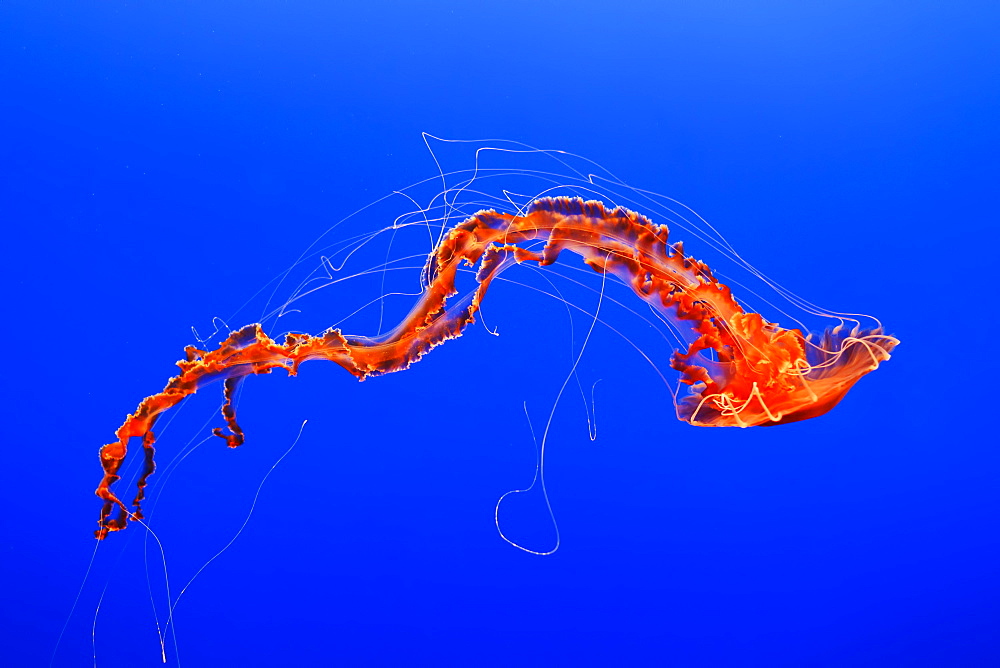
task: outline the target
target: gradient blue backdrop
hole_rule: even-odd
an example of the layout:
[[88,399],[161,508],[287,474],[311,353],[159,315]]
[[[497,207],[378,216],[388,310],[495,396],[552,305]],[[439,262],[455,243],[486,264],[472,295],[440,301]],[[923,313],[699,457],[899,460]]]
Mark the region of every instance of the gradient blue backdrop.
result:
[[[0,665],[46,665],[66,623],[54,665],[120,666],[158,666],[157,624],[146,583],[162,611],[164,581],[159,552],[137,526],[103,544],[86,581],[96,511],[97,449],[143,396],[162,387],[191,332],[231,313],[335,220],[395,188],[435,173],[419,135],[510,138],[590,156],[634,184],[664,192],[692,205],[767,272],[821,305],[877,314],[902,341],[895,357],[825,417],[772,430],[698,430],[672,420],[664,392],[610,339],[587,352],[588,379],[598,378],[599,439],[591,443],[579,404],[559,412],[550,447],[547,475],[564,545],[553,557],[534,557],[502,543],[493,524],[494,500],[532,477],[532,447],[521,405],[540,421],[566,369],[547,364],[565,331],[505,315],[499,339],[478,331],[437,351],[410,372],[358,385],[337,368],[315,365],[297,379],[253,378],[240,405],[252,441],[234,453],[211,441],[190,456],[168,482],[152,479],[173,595],[236,532],[263,476],[309,419],[302,441],[267,480],[246,530],[184,593],[166,653],[185,666],[368,665],[986,666],[1000,661],[996,381],[1000,13],[996,3],[462,2],[5,2],[0,5],[0,209],[5,347],[0,427],[6,490],[0,542]],[[170,458],[214,415],[218,395],[198,396],[159,451]],[[544,514],[529,505],[510,525],[539,548],[551,540]]]

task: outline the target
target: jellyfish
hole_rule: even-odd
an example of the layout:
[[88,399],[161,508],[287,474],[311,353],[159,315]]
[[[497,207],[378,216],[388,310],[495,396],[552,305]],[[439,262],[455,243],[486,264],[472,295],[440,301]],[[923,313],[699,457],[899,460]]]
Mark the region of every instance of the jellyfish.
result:
[[[103,502],[96,537],[101,539],[126,527],[129,519],[141,519],[145,489],[156,466],[154,426],[165,412],[206,386],[220,381],[223,389],[222,424],[213,430],[231,449],[243,444],[246,436],[237,419],[235,395],[245,377],[280,371],[295,377],[304,362],[331,361],[360,381],[408,369],[438,346],[461,336],[476,320],[491,287],[507,269],[517,266],[547,267],[579,260],[590,271],[623,284],[675,335],[669,365],[677,375],[679,389],[672,393],[672,408],[679,420],[696,427],[738,427],[773,426],[819,417],[837,405],[860,378],[887,360],[899,340],[885,333],[877,321],[866,327],[855,317],[823,313],[837,322],[817,333],[781,325],[748,308],[709,264],[686,251],[682,240],[674,239],[669,224],[618,202],[624,184],[608,177],[610,200],[558,193],[560,189],[550,185],[520,203],[508,190],[495,200],[511,206],[484,208],[460,215],[470,205],[458,196],[476,192],[477,179],[498,177],[503,170],[487,171],[477,163],[472,177],[447,190],[437,205],[445,208],[420,275],[420,290],[407,314],[387,331],[361,336],[335,326],[316,334],[290,332],[273,339],[262,323],[251,323],[234,330],[214,348],[187,346],[177,374],[162,390],[145,398],[117,430],[115,440],[99,449],[103,475],[96,492]],[[113,490],[132,438],[141,438],[144,456],[131,509]],[[765,279],[718,238],[701,235],[760,278]],[[796,307],[818,313],[814,306],[771,283],[767,283]],[[570,192],[594,195],[596,177],[589,173]],[[472,274],[472,289],[461,289],[456,281],[463,274]],[[647,196],[644,190],[624,189],[635,196]]]

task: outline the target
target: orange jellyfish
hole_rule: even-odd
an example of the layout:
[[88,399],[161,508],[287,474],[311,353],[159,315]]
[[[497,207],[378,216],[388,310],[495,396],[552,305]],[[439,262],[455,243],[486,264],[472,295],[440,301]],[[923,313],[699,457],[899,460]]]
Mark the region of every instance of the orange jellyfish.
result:
[[[818,335],[804,335],[800,329],[787,329],[745,310],[707,264],[685,254],[682,243],[668,241],[668,228],[626,208],[571,197],[539,197],[513,214],[484,209],[453,226],[437,243],[425,269],[425,287],[409,314],[389,332],[373,337],[353,336],[333,327],[318,335],[288,333],[280,343],[270,338],[259,323],[235,331],[213,351],[186,347],[186,358],[177,363],[181,370],[161,391],[144,399],[116,432],[117,439],[99,450],[104,475],[96,492],[103,501],[96,537],[124,529],[129,518],[140,518],[145,486],[155,467],[153,426],[163,413],[211,382],[223,381],[225,401],[221,410],[226,426],[213,430],[233,448],[245,441],[232,400],[242,378],[279,369],[295,376],[304,361],[331,360],[360,380],[407,369],[435,347],[458,336],[474,320],[492,282],[503,270],[520,263],[555,264],[565,250],[580,257],[593,271],[616,276],[654,310],[673,324],[686,346],[675,350],[670,363],[688,392],[674,399],[677,417],[691,425],[749,427],[781,424],[816,417],[832,409],[859,379],[888,359],[898,340],[883,333],[880,326],[867,329],[837,325]],[[141,437],[145,458],[132,510],[112,491],[132,437]],[[465,267],[475,269],[475,289],[461,296],[456,288],[456,274]]]

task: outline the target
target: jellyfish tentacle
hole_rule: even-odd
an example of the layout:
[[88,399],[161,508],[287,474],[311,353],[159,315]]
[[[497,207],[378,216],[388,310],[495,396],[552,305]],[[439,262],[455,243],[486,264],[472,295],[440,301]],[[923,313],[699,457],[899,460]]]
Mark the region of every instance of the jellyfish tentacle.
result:
[[[425,267],[426,287],[407,316],[392,330],[376,337],[348,336],[334,327],[318,335],[288,334],[281,345],[269,337],[257,323],[233,332],[212,352],[187,347],[180,374],[170,379],[163,391],[145,398],[117,431],[118,440],[100,449],[104,475],[96,493],[103,501],[97,538],[125,528],[129,518],[141,518],[141,506],[149,476],[155,471],[153,426],[158,416],[209,383],[224,380],[223,416],[227,427],[213,430],[233,448],[243,443],[244,432],[236,420],[234,395],[243,377],[282,369],[294,376],[304,361],[323,360],[334,362],[360,380],[407,369],[435,347],[460,335],[474,319],[494,278],[511,265],[528,262],[550,266],[566,251],[576,254],[594,271],[614,275],[675,326],[685,345],[673,353],[671,363],[689,393],[675,400],[677,418],[697,426],[751,426],[780,424],[820,416],[835,406],[858,380],[888,358],[898,341],[879,330],[831,328],[814,341],[797,329],[785,329],[755,313],[745,311],[708,265],[686,254],[680,242],[670,243],[668,229],[631,210],[576,198],[538,198],[517,215],[484,209],[453,227],[440,241]],[[132,513],[112,491],[131,436],[143,438],[145,458]],[[457,298],[456,276],[462,266],[477,267],[475,291]],[[541,250],[525,248],[525,243],[543,241]]]

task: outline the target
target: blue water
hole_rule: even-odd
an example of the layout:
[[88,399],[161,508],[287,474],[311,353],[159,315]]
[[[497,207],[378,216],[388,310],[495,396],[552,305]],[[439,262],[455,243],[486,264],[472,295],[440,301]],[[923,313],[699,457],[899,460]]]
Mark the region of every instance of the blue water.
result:
[[[987,666],[1000,662],[997,408],[996,188],[1000,174],[1000,11],[995,3],[461,3],[135,3],[5,2],[0,6],[0,215],[6,347],[0,438],[6,449],[0,608],[0,665],[78,665],[160,666],[162,634],[169,666],[490,666],[527,665],[812,666]],[[149,533],[136,524],[95,547],[99,448],[144,395],[160,390],[186,346],[211,333],[215,317],[236,328],[259,317],[259,291],[340,218],[394,190],[438,174],[420,133],[450,138],[503,138],[586,155],[634,185],[671,195],[696,209],[756,265],[800,295],[833,310],[875,314],[902,342],[893,357],[822,418],[771,429],[701,430],[676,421],[664,386],[629,346],[599,326],[578,365],[582,386],[559,402],[546,444],[546,484],[562,543],[554,555],[538,557],[504,543],[493,520],[499,495],[531,483],[536,458],[529,422],[539,436],[589,325],[585,318],[567,327],[564,305],[530,298],[514,284],[499,285],[483,322],[406,372],[358,384],[335,365],[305,365],[299,378],[252,377],[239,398],[247,445],[232,452],[211,435],[221,397],[213,386],[195,396],[158,435],[161,470],[149,480]],[[501,525],[511,539],[539,552],[553,547],[552,523],[537,489],[504,508]],[[301,310],[315,332],[347,308],[325,291]],[[613,324],[642,339],[643,326],[608,312]],[[167,604],[235,536],[235,541],[191,582],[167,620]],[[354,298],[360,305],[381,293],[371,280]],[[588,438],[588,411],[596,411],[597,439]],[[373,230],[393,221],[364,219]]]

